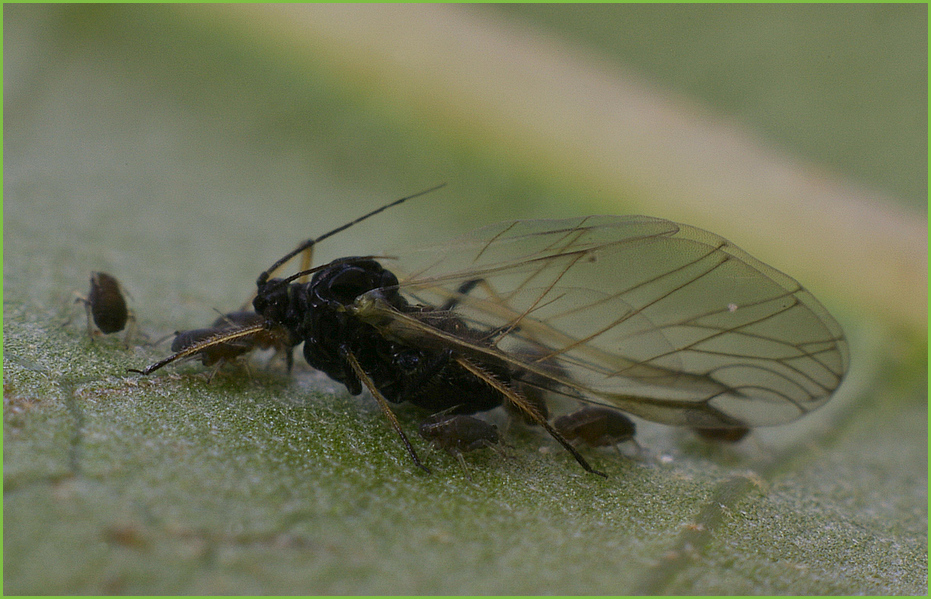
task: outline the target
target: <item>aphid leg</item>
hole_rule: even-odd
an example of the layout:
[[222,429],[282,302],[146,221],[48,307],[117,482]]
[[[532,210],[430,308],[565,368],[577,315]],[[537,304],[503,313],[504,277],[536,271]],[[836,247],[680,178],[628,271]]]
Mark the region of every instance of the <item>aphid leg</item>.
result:
[[206,373],[206,384],[210,384],[215,376],[217,375],[226,364],[232,364],[235,362],[241,365],[245,371],[247,376],[251,381],[254,377],[247,361],[241,360],[224,358],[220,358]]
[[461,467],[466,477],[470,482],[473,480],[466,461],[461,451],[455,450],[450,452],[455,456]]
[[[307,247],[301,255],[301,267],[300,269],[302,272],[310,269],[312,262],[313,248],[313,244],[312,246]],[[298,281],[300,283],[306,283],[309,275],[305,275],[299,278]]]
[[[516,401],[506,394],[510,401],[505,402],[506,411],[512,416],[520,417],[526,424],[538,424],[543,427],[555,438],[569,450],[585,469],[599,474],[603,473],[592,470],[581,456],[566,441],[558,432],[552,429],[547,422],[548,414],[548,407],[543,395],[530,379],[517,384],[517,388],[510,391],[522,401]],[[479,286],[501,306],[508,305],[506,301],[485,279],[477,278],[464,281],[456,291],[456,295],[445,302],[440,309],[448,311],[455,309],[465,297]],[[493,337],[502,336],[518,328],[520,320],[525,316],[521,315],[514,323],[502,329],[491,332]],[[540,353],[540,359],[546,358],[546,352],[542,351],[544,346],[540,344],[540,348],[535,348],[527,352]]]
[[[134,339],[137,332],[137,322],[133,312],[129,310],[127,317],[127,324],[126,331],[123,342],[125,347],[128,349]],[[144,332],[142,337],[148,337]]]
[[532,403],[528,402],[511,388],[465,358],[457,357],[456,361],[464,368],[499,392],[511,403],[527,414],[534,423],[542,427],[573,456],[583,469],[594,474],[607,478],[606,473],[593,469],[585,459],[559,432],[555,430],[537,410]]
[[[529,373],[521,380],[515,381],[514,389],[527,403],[531,404],[535,412],[531,412],[512,402],[505,402],[505,408],[511,418],[519,418],[526,424],[538,424],[538,416],[545,420],[549,417],[548,408],[542,388],[538,384],[539,375]],[[568,378],[568,374],[550,357],[550,350],[534,339],[530,332],[525,334],[533,343],[520,351],[525,357],[549,371],[560,374],[563,378]],[[498,306],[506,306],[508,302],[484,279],[471,279],[461,284],[457,291],[457,296],[447,300],[443,307],[448,310],[455,308],[472,290],[480,285]],[[520,322],[526,314],[525,313],[514,319],[512,324],[494,330],[489,333],[489,339],[496,339],[520,329]]]
[[223,359],[214,364],[213,366],[207,373],[206,380],[206,384],[210,385],[209,384],[225,363]]
[[396,417],[390,408],[387,401],[361,366],[355,356],[350,352],[346,351],[344,356],[359,379],[369,390],[379,405],[395,432],[399,435],[409,454],[413,460],[416,466],[428,473],[433,473],[420,460],[408,438],[402,429]]
[[85,307],[87,318],[87,334],[91,341],[95,340],[94,339],[94,335],[93,322],[92,309],[90,301],[84,296],[78,295],[74,303],[83,303]]

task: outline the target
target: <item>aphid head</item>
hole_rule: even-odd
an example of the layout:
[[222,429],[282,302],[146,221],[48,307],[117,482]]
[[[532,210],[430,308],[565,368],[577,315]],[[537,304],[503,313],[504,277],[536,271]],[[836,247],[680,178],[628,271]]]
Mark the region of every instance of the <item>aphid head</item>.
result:
[[278,323],[283,322],[289,306],[289,285],[285,280],[277,278],[271,279],[263,283],[260,276],[257,294],[253,301],[253,306],[256,312],[262,315],[266,320]]

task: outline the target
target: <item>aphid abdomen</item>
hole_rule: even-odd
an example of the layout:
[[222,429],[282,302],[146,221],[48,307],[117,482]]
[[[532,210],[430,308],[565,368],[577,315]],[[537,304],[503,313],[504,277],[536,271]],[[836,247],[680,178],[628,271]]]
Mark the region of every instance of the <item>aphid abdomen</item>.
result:
[[[469,414],[489,410],[501,405],[502,395],[464,369],[454,359],[454,354],[448,349],[425,349],[386,339],[381,332],[367,324],[357,322],[354,334],[342,348],[357,358],[380,392],[392,403],[399,404],[407,402],[431,412],[448,411],[458,414]],[[332,378],[346,385],[352,395],[361,392],[362,386],[349,367],[342,360],[332,361],[320,345],[308,344],[305,340],[305,356],[312,367],[322,370]],[[507,381],[504,373],[496,373],[501,379]],[[322,356],[326,357],[322,362],[315,361]]]
[[[454,414],[472,414],[493,409],[501,405],[503,397],[483,381],[465,370],[456,362],[451,360],[452,355],[449,351],[439,353],[443,356],[442,367],[434,370],[426,377],[421,374],[401,371],[400,379],[404,392],[393,398],[386,393],[387,398],[397,403],[407,401],[424,409],[435,412],[448,410]],[[439,355],[431,355],[430,359],[436,359]]]

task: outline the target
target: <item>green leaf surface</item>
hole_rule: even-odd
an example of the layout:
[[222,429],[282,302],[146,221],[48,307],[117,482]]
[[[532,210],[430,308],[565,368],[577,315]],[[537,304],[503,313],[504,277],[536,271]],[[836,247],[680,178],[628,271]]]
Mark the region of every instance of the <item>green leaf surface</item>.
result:
[[[4,159],[4,593],[9,594],[922,594],[927,592],[927,351],[923,332],[877,324],[850,302],[831,304],[850,335],[854,367],[837,397],[811,417],[790,426],[760,430],[737,446],[710,446],[688,432],[638,422],[638,447],[584,451],[609,479],[588,475],[545,434],[512,425],[502,454],[488,450],[466,455],[467,472],[454,458],[425,444],[413,433],[424,414],[402,407],[397,415],[434,474],[416,470],[370,397],[350,397],[340,385],[302,366],[291,376],[261,355],[246,368],[226,367],[209,382],[202,366],[190,362],[143,378],[126,372],[166,356],[168,343],[153,343],[176,330],[201,327],[250,298],[256,275],[300,240],[327,231],[385,202],[447,180],[450,186],[326,241],[314,261],[432,242],[503,218],[557,216],[583,209],[574,179],[436,129],[344,78],[331,61],[315,62],[221,25],[207,29],[163,7],[8,6],[4,6],[5,96]],[[83,308],[73,303],[94,269],[114,274],[128,290],[140,332],[127,349],[120,335],[87,338]]]

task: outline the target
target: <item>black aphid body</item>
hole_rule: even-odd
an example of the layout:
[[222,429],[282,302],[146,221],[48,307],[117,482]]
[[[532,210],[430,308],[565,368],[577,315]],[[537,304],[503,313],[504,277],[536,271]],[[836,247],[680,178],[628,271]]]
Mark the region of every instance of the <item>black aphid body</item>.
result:
[[[371,258],[345,258],[319,269],[309,283],[287,283],[280,279],[259,280],[254,307],[269,322],[286,328],[296,342],[304,341],[304,356],[309,365],[343,384],[353,396],[362,392],[363,384],[347,358],[353,355],[380,392],[392,403],[408,402],[433,412],[447,411],[451,414],[468,414],[489,410],[501,405],[504,397],[453,359],[451,350],[426,344],[411,345],[391,338],[371,324],[363,321],[349,309],[358,297],[375,290],[381,300],[399,312],[411,315],[441,330],[477,340],[482,334],[470,329],[447,310],[409,304],[397,291],[398,278]],[[482,363],[482,368],[506,385],[511,377],[504,366]]]
[[127,305],[122,293],[119,282],[109,274],[101,272],[92,272],[90,280],[90,289],[85,303],[89,308],[94,322],[100,331],[105,334],[109,334],[121,331],[125,328],[129,315]]

